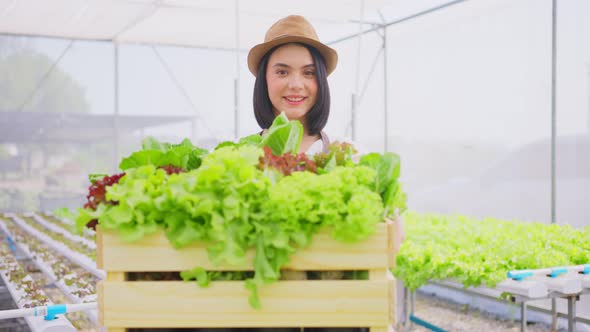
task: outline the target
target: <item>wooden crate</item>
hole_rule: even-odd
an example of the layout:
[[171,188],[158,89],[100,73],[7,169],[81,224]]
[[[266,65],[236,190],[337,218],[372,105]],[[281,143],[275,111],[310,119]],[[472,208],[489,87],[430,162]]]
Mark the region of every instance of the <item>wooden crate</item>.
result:
[[282,280],[259,288],[262,310],[252,309],[247,301],[248,293],[241,281],[213,281],[208,288],[201,288],[193,282],[173,281],[127,281],[127,272],[172,271],[183,271],[199,266],[209,270],[242,271],[252,270],[251,260],[254,252],[248,254],[248,263],[240,266],[214,266],[209,262],[204,245],[196,245],[178,250],[173,249],[162,232],[158,233],[134,243],[121,242],[119,235],[98,231],[97,242],[98,246],[97,265],[107,272],[107,278],[98,283],[99,323],[110,331],[124,331],[129,328],[232,327],[370,327],[372,332],[387,331],[389,325],[394,324],[395,296],[395,285],[387,270],[394,265],[393,244],[393,225],[384,223],[378,225],[377,233],[362,243],[349,244],[336,241],[325,231],[315,235],[309,247],[296,253],[286,268],[299,271],[338,270],[369,270],[369,280]]

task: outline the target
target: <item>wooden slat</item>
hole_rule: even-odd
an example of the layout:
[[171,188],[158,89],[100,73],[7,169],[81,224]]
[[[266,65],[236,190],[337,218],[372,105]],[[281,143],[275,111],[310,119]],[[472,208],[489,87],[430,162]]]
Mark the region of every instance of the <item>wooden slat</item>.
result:
[[[391,273],[386,269],[374,269],[369,271],[369,280],[385,280],[389,283],[387,287],[384,291],[388,294],[388,308],[387,306],[389,324],[393,326],[396,322],[396,318],[395,312],[396,308],[395,285],[395,279]],[[381,327],[371,327],[371,332],[374,329],[380,331]]]
[[[102,270],[111,271],[145,272],[154,271],[178,271],[191,269],[197,266],[210,270],[252,270],[252,262],[253,252],[248,252],[245,264],[228,266],[215,266],[210,263],[203,243],[177,250],[171,247],[165,235],[161,232],[144,238],[140,241],[132,243],[123,242],[118,235],[106,232],[97,237],[101,266]],[[390,242],[388,238],[391,232],[392,225],[383,223],[378,225],[378,232],[366,240],[358,243],[344,243],[332,239],[328,231],[324,231],[315,235],[310,246],[297,252],[285,268],[292,270],[365,270],[387,266],[391,264],[393,254],[390,249]]]
[[246,300],[249,294],[242,282],[213,282],[209,288],[200,288],[195,283],[174,282],[115,282],[105,281],[100,285],[104,303],[103,324],[107,327],[119,327],[136,328],[149,327],[155,328],[192,327],[339,327],[362,326],[385,326],[389,324],[387,281],[363,281],[340,280],[336,281],[282,281],[261,287],[259,290],[263,308],[259,310],[252,309]]
[[96,260],[96,264],[98,269],[103,269],[103,254],[102,245],[104,241],[103,242],[102,234],[104,234],[100,231],[100,227],[101,226],[97,225],[96,231],[96,244],[97,248],[96,249],[97,253]]
[[[105,301],[104,292],[104,282],[124,282],[126,278],[126,274],[123,272],[107,272],[105,280],[97,282],[98,312],[98,321],[101,326],[105,326],[104,323]],[[111,328],[113,329],[109,329],[109,332],[120,332],[118,331],[125,332],[125,328],[121,329]]]
[[397,280],[392,276],[394,275],[390,274],[388,280],[389,278],[389,318],[390,324],[395,326],[397,323],[397,314],[398,316],[397,310],[398,306],[397,305]]
[[386,269],[382,268],[380,269],[372,269],[368,271],[369,273],[369,280],[388,280],[387,274],[388,272]]
[[104,306],[104,294],[102,285],[103,281],[99,281],[96,286],[97,297],[98,311],[98,321],[99,325],[104,326],[104,319],[103,315],[105,307]]
[[389,305],[390,305],[389,312],[389,320],[392,325],[396,325],[398,323],[397,318],[397,289],[396,284],[397,286],[397,282],[395,279],[390,281],[390,289],[389,296],[390,294]]

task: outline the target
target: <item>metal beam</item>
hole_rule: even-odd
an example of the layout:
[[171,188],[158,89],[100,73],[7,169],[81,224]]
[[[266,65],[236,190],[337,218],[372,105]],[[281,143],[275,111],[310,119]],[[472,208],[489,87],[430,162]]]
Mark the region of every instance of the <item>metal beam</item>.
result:
[[156,13],[162,0],[158,0],[153,2],[155,3],[149,4],[154,7],[148,8],[131,22],[124,27],[114,35],[111,39],[113,42],[117,42],[117,40],[118,36],[132,28],[138,25],[139,23],[152,16]]
[[24,100],[17,109],[22,112],[25,106],[25,105],[31,101],[41,87],[52,72],[54,71],[58,64],[73,45],[74,41],[72,40],[62,52],[55,62],[51,66],[40,79],[35,87],[29,95]]
[[383,27],[387,27],[404,22],[408,21],[415,18],[426,15],[439,10],[458,4],[468,1],[469,0],[456,0],[445,4],[438,6],[432,8],[424,11],[419,12],[415,14],[399,19],[368,29],[358,33],[337,39],[327,43],[329,45],[330,45],[351,39],[356,37],[360,34],[364,34],[368,33],[373,32]]
[[365,94],[372,77],[374,73],[379,59],[383,53],[384,51],[384,47],[382,46],[379,50],[375,57],[371,66],[371,68],[367,77],[363,84],[363,86],[358,95],[357,103],[362,103]]
[[364,15],[365,0],[360,0],[359,21],[359,32],[356,36],[357,40],[357,47],[356,68],[355,87],[354,91],[352,95],[351,116],[351,136],[353,143],[356,139],[357,132],[356,127],[356,116],[358,112],[358,108],[360,104],[359,92],[360,76],[361,57],[362,41],[362,23]]
[[[448,289],[469,295],[471,295],[495,301],[503,304],[510,305],[511,302],[492,295],[482,293],[476,290],[468,288],[466,289],[461,285],[457,284],[456,286],[448,283],[437,282],[435,281],[430,281],[428,284]],[[527,310],[541,313],[546,314],[550,316],[552,315],[552,310],[533,305],[528,305]],[[573,319],[577,322],[586,324],[590,324],[590,319],[578,316]],[[557,312],[556,315],[559,318],[563,318],[568,319],[568,313]]]
[[118,173],[119,149],[119,137],[120,133],[119,112],[119,46],[117,43],[113,43],[114,51],[114,105],[113,128],[113,162],[112,169],[113,173]]
[[129,45],[149,47],[153,46],[162,47],[175,47],[185,49],[193,49],[217,51],[230,52],[240,52],[245,53],[249,51],[248,49],[241,49],[218,47],[213,47],[194,45],[189,45],[170,43],[156,42],[152,43],[128,41],[115,41],[111,38],[91,38],[69,37],[51,36],[36,34],[28,34],[20,33],[16,34],[3,32],[5,33],[0,33],[0,36],[10,37],[40,38],[63,41],[83,41],[90,42],[117,43],[121,45]]
[[164,59],[156,48],[156,47],[152,46],[152,49],[160,63],[167,73],[179,91],[188,103],[195,114],[197,118],[202,124],[208,132],[211,137],[216,138],[214,131],[209,127],[205,119],[201,115],[199,110],[195,104],[192,100],[189,94],[186,90],[178,80],[170,67]]
[[239,34],[240,28],[239,17],[240,19],[239,8],[239,1],[235,0],[235,29],[236,49],[235,53],[236,61],[236,77],[234,81],[234,138],[236,141],[239,137],[239,93],[240,71],[240,56],[239,52],[240,46],[240,38]]
[[551,67],[552,76],[551,79],[551,223],[556,223],[556,57],[557,19],[557,0],[552,0],[552,44]]
[[[383,33],[382,37],[383,41],[382,45],[383,55],[383,80],[384,102],[383,124],[384,145],[383,152],[388,152],[389,148],[388,144],[389,134],[389,129],[388,125],[389,121],[388,106],[388,75],[387,36],[387,28],[383,25]],[[378,12],[383,24],[385,22],[385,18],[379,9]]]

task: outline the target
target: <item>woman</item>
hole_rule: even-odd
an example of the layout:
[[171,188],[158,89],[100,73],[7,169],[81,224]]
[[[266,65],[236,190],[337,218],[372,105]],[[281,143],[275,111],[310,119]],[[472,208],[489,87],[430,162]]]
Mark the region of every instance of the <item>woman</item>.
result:
[[[328,120],[330,109],[330,94],[327,77],[335,69],[338,58],[336,51],[320,42],[312,25],[302,16],[291,15],[278,21],[270,27],[266,34],[264,42],[253,47],[248,54],[248,65],[250,70],[256,77],[253,96],[253,103],[256,120],[263,130],[268,129],[276,116],[283,112],[291,120],[299,120],[303,125],[304,133],[299,152],[310,154],[326,151],[330,143],[327,135],[322,131]],[[201,332],[235,332],[239,331],[298,332],[302,328],[229,328],[211,329],[207,328],[195,330]],[[304,328],[305,332],[337,332],[354,332],[366,330],[362,328]],[[403,237],[403,228],[399,222],[397,236]],[[297,273],[286,273],[282,270],[282,274],[288,274],[287,278],[292,279]]]
[[[313,26],[303,16],[291,15],[279,20],[269,28],[265,36],[264,43],[253,46],[248,55],[248,65],[250,70],[256,77],[253,96],[253,103],[256,120],[263,130],[268,129],[276,116],[284,112],[290,120],[298,120],[303,124],[304,132],[299,151],[310,155],[327,150],[330,143],[327,135],[322,131],[326,124],[330,113],[330,93],[327,77],[335,69],[338,58],[336,51],[320,42]],[[358,331],[363,330],[358,328],[305,328],[304,331]],[[305,279],[305,272],[283,271],[283,279]],[[296,329],[261,329],[269,331],[300,331]]]
[[290,120],[299,120],[305,129],[299,152],[312,154],[326,150],[329,144],[328,136],[322,131],[328,120],[330,109],[330,94],[327,77],[336,67],[338,57],[336,51],[320,42],[312,25],[302,16],[291,15],[278,21],[270,27],[266,34],[264,42],[253,47],[248,54],[248,65],[250,70],[256,77],[253,98],[254,113],[257,121],[261,128],[268,129],[276,116],[284,112]]

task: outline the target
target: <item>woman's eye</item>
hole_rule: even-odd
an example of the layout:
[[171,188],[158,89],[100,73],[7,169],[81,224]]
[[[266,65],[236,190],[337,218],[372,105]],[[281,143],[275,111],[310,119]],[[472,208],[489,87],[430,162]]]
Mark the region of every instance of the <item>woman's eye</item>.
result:
[[278,70],[276,73],[281,76],[285,76],[287,73],[287,71],[285,70]]
[[304,74],[307,76],[315,76],[315,71],[306,71]]

